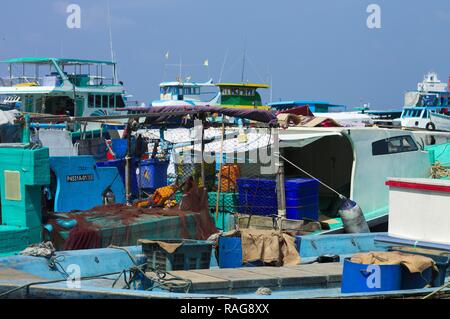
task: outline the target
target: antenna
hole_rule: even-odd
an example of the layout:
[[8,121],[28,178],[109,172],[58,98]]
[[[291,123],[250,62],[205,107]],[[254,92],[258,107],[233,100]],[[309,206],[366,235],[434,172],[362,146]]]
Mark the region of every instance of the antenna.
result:
[[246,50],[247,42],[247,38],[245,38],[244,47],[243,61],[242,70],[242,74],[241,78],[243,84],[244,82],[245,67],[246,57]]
[[273,101],[273,78],[271,73],[270,75],[270,103],[274,102]]
[[183,82],[182,79],[182,57],[180,56],[179,71],[179,82]]
[[227,62],[229,52],[229,48],[227,48],[223,63],[221,69],[219,79],[219,83],[221,83],[222,78],[226,62]]
[[[111,60],[112,62],[116,62],[115,59],[115,57],[113,45],[112,26],[111,19],[111,15],[110,0],[107,0],[107,8],[108,22],[109,36],[110,48]],[[117,66],[116,64],[114,67],[114,73],[115,81],[117,81],[118,77]]]

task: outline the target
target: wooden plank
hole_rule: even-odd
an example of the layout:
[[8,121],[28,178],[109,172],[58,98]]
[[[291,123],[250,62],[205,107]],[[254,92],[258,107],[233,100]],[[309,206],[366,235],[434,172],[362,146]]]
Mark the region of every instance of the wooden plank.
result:
[[327,285],[327,276],[304,271],[293,268],[281,267],[254,267],[250,268],[242,268],[252,273],[273,276],[277,278],[279,287],[295,286],[298,287],[321,287]]
[[251,288],[268,287],[278,287],[278,278],[272,276],[261,274],[253,273],[249,271],[241,269],[205,269],[203,270],[193,270],[193,272],[229,281],[231,289]]
[[[209,276],[206,274],[202,274],[192,271],[173,271],[169,273],[175,275],[173,276],[168,275],[166,278],[174,278],[174,276],[190,280],[192,283],[191,291],[217,290],[225,290],[230,288],[230,280]],[[154,275],[154,273],[149,273],[148,275]]]
[[343,268],[343,263],[324,263],[322,264],[311,264],[303,265],[289,266],[288,268],[299,270],[309,273],[327,276],[327,282],[332,283],[336,283],[341,282],[342,278]]
[[[253,229],[265,229],[270,230],[274,229],[274,219],[270,216],[264,216],[252,215],[251,217],[248,215],[237,215],[237,223],[240,229],[244,229],[248,228]],[[277,219],[276,222],[279,228],[285,231],[300,231],[305,230],[304,221],[300,220],[291,220],[282,218],[284,219]],[[250,218],[250,223],[248,222]],[[306,226],[306,231],[308,228]]]

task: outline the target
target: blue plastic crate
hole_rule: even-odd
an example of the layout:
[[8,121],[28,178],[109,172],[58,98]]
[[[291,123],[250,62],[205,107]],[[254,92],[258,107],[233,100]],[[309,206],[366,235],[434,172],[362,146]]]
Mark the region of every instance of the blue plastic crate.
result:
[[212,243],[207,241],[191,240],[183,239],[185,240],[160,240],[161,242],[172,243],[184,243],[175,252],[169,253],[164,250],[156,243],[141,243],[143,252],[147,257],[148,266],[154,269],[159,268],[157,269],[168,271],[203,269],[209,269],[210,267],[212,248]]
[[[410,273],[406,267],[401,265],[369,265],[353,263],[347,258],[344,262],[344,266],[341,291],[343,293],[367,292],[388,291],[414,289],[420,289],[432,284],[433,278],[433,271],[431,267],[425,270],[421,273]],[[379,281],[375,280],[375,276],[379,276]]]
[[[371,267],[375,265],[358,264],[352,262],[348,259],[345,259],[344,262],[341,292],[344,293],[373,292],[400,290],[402,282],[402,271],[400,265],[379,265],[376,267]],[[379,279],[375,281],[374,276],[379,276]],[[375,268],[380,270],[376,273],[376,272]]]
[[319,183],[317,180],[304,178],[289,178],[291,179],[286,179],[285,184],[285,189],[287,193],[290,192],[300,192],[305,195],[314,194],[318,193],[319,189]]
[[251,178],[241,178],[237,179],[238,193],[238,212],[242,214],[249,214],[266,216],[276,214],[278,213],[278,205],[276,189],[276,181],[274,180]]
[[297,206],[291,207],[288,205],[292,204],[287,201],[286,210],[286,217],[289,219],[295,220],[299,220],[310,219],[316,221],[319,219],[319,208],[318,204],[309,205],[303,206]]
[[317,180],[304,178],[297,178],[293,179],[287,179],[285,182],[286,210],[287,218],[297,220],[307,219],[318,220],[319,218],[319,184]]

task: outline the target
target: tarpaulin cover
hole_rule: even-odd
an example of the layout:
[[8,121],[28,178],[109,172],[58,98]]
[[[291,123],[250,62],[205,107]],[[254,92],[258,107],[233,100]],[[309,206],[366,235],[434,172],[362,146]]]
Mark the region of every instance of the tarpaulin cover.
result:
[[278,266],[287,266],[298,265],[301,261],[299,253],[296,248],[295,241],[296,241],[295,237],[288,233],[277,230],[242,229],[238,231],[234,231],[222,234],[226,237],[235,237],[240,235],[242,243],[242,262],[245,263],[259,261],[269,264],[274,264]]
[[[155,124],[183,117],[188,114],[199,114],[216,113],[231,117],[246,119],[269,124],[275,124],[277,120],[276,116],[276,112],[267,110],[247,109],[230,108],[206,106],[184,106],[180,107],[170,106],[164,107],[155,107],[144,109],[134,108],[131,110],[145,110],[148,115],[156,115],[147,118],[145,122],[147,124]],[[159,113],[162,116],[157,116]],[[173,115],[169,114],[173,112]]]
[[279,114],[292,114],[306,116],[314,116],[310,109],[308,105],[304,105],[302,106],[294,107],[286,110],[280,111]]
[[366,253],[360,253],[356,254],[351,258],[351,262],[360,264],[371,265],[403,265],[408,268],[411,273],[421,273],[425,270],[431,267],[436,270],[437,270],[435,261],[428,257],[418,255],[401,253],[402,252],[370,252]]

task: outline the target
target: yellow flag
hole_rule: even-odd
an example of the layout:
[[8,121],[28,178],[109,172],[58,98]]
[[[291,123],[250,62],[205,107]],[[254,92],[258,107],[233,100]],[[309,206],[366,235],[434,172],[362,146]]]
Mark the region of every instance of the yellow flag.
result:
[[204,66],[209,66],[209,61],[207,58],[204,62]]

